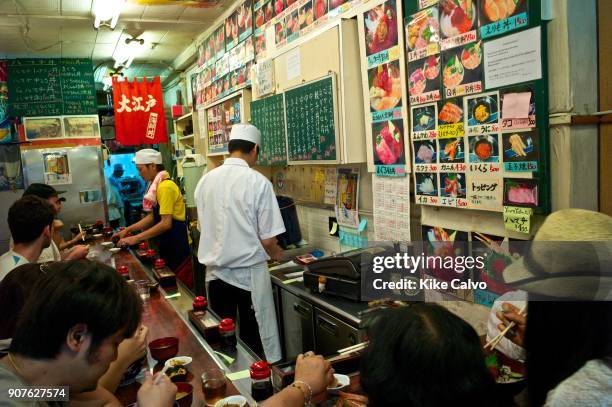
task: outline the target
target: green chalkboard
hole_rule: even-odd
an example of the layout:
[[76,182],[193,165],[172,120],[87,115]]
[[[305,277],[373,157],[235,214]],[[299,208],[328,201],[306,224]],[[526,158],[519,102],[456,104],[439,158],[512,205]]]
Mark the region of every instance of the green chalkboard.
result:
[[334,76],[327,76],[320,79],[300,85],[285,92],[285,103],[287,130],[288,159],[290,163],[319,161],[324,162],[338,162],[336,146],[337,142],[336,103],[336,84]]
[[262,143],[258,161],[258,165],[265,166],[285,166],[287,162],[284,99],[283,94],[279,94],[255,101],[251,102],[251,122],[262,132]]
[[97,107],[92,63],[91,59],[16,59],[8,61],[9,113],[13,116],[48,116],[97,114]]

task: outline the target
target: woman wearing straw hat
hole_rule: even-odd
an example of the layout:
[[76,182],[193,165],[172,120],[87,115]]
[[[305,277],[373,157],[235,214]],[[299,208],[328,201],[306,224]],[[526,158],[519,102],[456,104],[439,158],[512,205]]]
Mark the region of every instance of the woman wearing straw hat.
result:
[[513,305],[508,304],[503,319],[506,324],[512,321],[517,324],[517,334],[508,339],[526,348],[528,393],[531,404],[535,406],[612,406],[612,218],[600,213],[578,209],[568,209],[553,213],[546,219],[523,258],[506,269],[503,276],[506,282],[529,293],[528,316],[524,318]]

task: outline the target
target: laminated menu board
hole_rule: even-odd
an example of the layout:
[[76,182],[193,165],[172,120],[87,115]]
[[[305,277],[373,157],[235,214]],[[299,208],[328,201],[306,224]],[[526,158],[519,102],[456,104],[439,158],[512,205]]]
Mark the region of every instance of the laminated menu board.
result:
[[97,114],[97,106],[92,63],[91,59],[65,59],[14,59],[8,61],[8,77],[9,111],[11,116],[39,116]]
[[383,2],[372,2],[373,6],[358,16],[361,54],[363,58],[361,65],[363,81],[362,86],[364,98],[365,124],[368,150],[368,166],[377,176],[404,177],[410,170],[410,163],[407,134],[408,134],[406,115],[408,105],[405,90],[405,67],[404,60],[402,31],[401,4],[400,0],[388,0]]
[[550,211],[548,153],[547,83],[538,72],[547,72],[543,62],[547,59],[540,42],[547,37],[541,24],[538,0],[441,0],[437,2],[409,0],[406,5],[406,48],[408,59],[410,131],[413,160],[416,202],[421,204],[502,212],[505,205],[529,207],[544,213]]
[[302,84],[290,89],[285,92],[285,101],[288,160],[290,164],[321,162],[334,163],[339,161],[337,146],[338,141],[336,80],[333,74],[320,79]]
[[251,102],[251,123],[260,130],[262,137],[261,147],[258,158],[257,164],[262,166],[279,165],[285,166],[287,163],[287,156],[285,130],[285,121],[284,98],[283,94],[279,94],[255,101]]

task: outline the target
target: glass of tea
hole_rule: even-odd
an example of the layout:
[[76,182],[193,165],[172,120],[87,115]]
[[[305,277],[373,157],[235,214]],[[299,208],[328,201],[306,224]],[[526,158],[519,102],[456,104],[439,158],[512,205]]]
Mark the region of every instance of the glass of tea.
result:
[[224,371],[214,368],[203,371],[202,376],[201,375],[203,392],[205,400],[205,404],[208,406],[212,406],[226,396],[226,387],[227,385]]

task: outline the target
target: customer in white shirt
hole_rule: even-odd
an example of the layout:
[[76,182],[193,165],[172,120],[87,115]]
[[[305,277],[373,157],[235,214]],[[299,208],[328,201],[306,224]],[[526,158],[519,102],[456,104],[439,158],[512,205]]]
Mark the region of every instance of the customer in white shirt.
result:
[[201,178],[195,190],[195,197],[201,229],[198,259],[206,268],[211,308],[222,318],[230,317],[235,320],[237,312],[239,316],[239,336],[253,350],[271,362],[279,360],[281,355],[270,277],[267,266],[267,260],[279,258],[282,252],[275,238],[286,230],[284,225],[272,185],[262,174],[250,168],[256,163],[262,133],[255,126],[248,124],[235,124],[232,128],[228,148],[230,155],[223,165],[210,171]]
[[0,281],[13,269],[23,264],[32,263],[37,261],[43,249],[49,247],[52,240],[53,229],[54,209],[48,202],[34,196],[25,196],[13,203],[8,212],[8,222],[13,241],[13,248],[0,257]]

